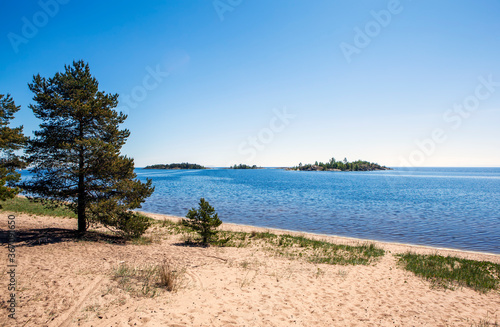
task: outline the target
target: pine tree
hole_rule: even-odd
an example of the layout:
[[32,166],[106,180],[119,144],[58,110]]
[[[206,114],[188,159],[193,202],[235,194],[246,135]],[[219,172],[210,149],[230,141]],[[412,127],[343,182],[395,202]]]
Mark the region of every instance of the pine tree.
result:
[[145,184],[136,179],[133,159],[119,154],[130,133],[127,129],[120,130],[119,125],[123,123],[127,116],[114,110],[118,103],[118,94],[106,94],[98,89],[98,82],[90,73],[89,65],[81,61],[74,61],[72,66],[67,65],[64,72],[55,74],[51,79],[35,75],[29,87],[34,94],[35,105],[29,105],[36,117],[42,120],[39,130],[34,132],[35,137],[29,142],[26,151],[31,170],[34,177],[22,185],[26,190],[38,197],[65,203],[78,215],[78,232],[83,233],[87,230],[89,222],[100,222],[106,225],[118,227],[126,233],[138,235],[133,229],[145,230],[149,226],[147,220],[128,210],[140,207],[145,198],[151,195],[154,189],[150,179]]
[[216,229],[222,222],[218,217],[218,213],[215,213],[215,209],[203,198],[201,198],[199,204],[198,210],[194,208],[190,209],[186,216],[187,220],[183,220],[184,225],[190,228],[199,233],[202,238],[204,244],[210,243],[213,237],[217,233]]
[[15,128],[9,127],[10,121],[14,118],[14,114],[20,109],[20,106],[16,106],[14,101],[10,95],[0,94],[0,201],[5,201],[6,199],[13,198],[19,193],[20,189],[14,185],[20,180],[20,174],[15,170],[24,167],[24,163],[19,156],[15,154],[15,151],[20,149],[24,146],[27,139],[23,134],[23,128],[22,126]]

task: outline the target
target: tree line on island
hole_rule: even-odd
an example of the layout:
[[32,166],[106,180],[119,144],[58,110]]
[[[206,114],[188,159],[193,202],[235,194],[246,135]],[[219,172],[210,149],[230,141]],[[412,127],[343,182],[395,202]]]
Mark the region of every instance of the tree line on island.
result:
[[305,164],[299,163],[299,165],[288,169],[288,170],[305,171],[366,171],[385,170],[389,170],[390,168],[366,161],[360,160],[349,162],[345,157],[343,161],[336,161],[335,158],[331,158],[328,162],[325,163],[316,161],[315,164]]
[[236,164],[228,168],[231,169],[262,169],[261,167],[257,167],[256,165],[249,166],[251,165],[242,164],[236,165]]
[[[336,161],[333,157],[326,163],[316,161],[314,164],[305,164],[299,163],[299,165],[294,167],[284,168],[287,170],[312,171],[364,171],[385,170],[389,170],[390,168],[366,161],[360,160],[349,162],[345,159],[342,161]],[[189,163],[183,163],[161,164],[148,165],[143,169],[209,169],[201,165]],[[227,168],[228,169],[264,169],[256,165],[236,164]]]
[[207,169],[207,168],[201,165],[188,163],[186,162],[187,163],[182,163],[162,164],[156,164],[147,166],[143,169]]
[[[149,165],[143,168],[146,169],[208,169],[202,165],[189,163],[184,163],[161,164],[159,164]],[[262,169],[262,167],[259,167],[255,165],[249,166],[251,165],[241,164],[236,164],[227,168],[228,169]]]

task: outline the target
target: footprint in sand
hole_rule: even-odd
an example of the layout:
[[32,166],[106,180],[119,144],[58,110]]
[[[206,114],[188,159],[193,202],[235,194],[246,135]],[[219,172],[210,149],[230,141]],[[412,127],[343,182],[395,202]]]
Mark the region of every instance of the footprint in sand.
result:
[[199,288],[203,290],[204,288],[204,286],[202,281],[200,277],[194,272],[187,270],[186,269],[186,274],[192,282],[194,288]]
[[66,313],[61,316],[57,321],[63,321],[56,325],[59,327],[70,326],[72,322],[74,314],[81,309],[85,301],[97,288],[103,279],[103,276],[98,276],[90,286],[85,289],[82,293],[82,295],[74,306]]

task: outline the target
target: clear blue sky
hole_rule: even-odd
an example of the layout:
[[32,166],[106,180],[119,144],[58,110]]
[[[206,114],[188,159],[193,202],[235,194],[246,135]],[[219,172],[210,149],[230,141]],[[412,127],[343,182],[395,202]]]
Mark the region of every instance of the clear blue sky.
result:
[[132,133],[122,152],[134,158],[137,166],[185,161],[211,166],[224,166],[241,163],[269,166],[286,166],[335,158],[362,159],[390,166],[500,166],[500,4],[499,0],[471,1],[340,1],[255,0],[151,1],[2,1],[0,13],[0,93],[10,93],[22,108],[14,122],[23,125],[29,136],[40,124],[28,107],[33,97],[27,86],[35,73],[49,78],[75,60],[82,59],[88,62],[103,91],[120,94],[120,109],[129,114],[125,127]]

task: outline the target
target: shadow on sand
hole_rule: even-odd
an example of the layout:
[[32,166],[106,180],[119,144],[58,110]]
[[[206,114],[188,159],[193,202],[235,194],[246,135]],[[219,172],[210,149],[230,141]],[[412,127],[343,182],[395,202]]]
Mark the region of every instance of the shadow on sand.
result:
[[[125,240],[122,236],[111,235],[94,231],[88,231],[83,235],[79,234],[76,230],[71,229],[51,228],[44,228],[38,229],[15,230],[13,242],[16,247],[29,246],[37,246],[47,244],[51,244],[67,242],[76,242],[80,241],[97,242],[104,242],[116,244],[125,244]],[[9,241],[9,237],[12,237],[9,230],[0,230],[0,243],[5,246]]]
[[210,244],[206,244],[201,242],[183,241],[185,242],[179,242],[171,244],[174,246],[185,247],[206,248],[207,248],[211,246]]

